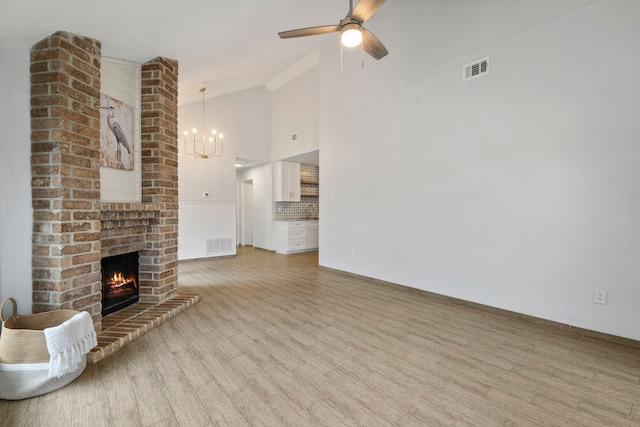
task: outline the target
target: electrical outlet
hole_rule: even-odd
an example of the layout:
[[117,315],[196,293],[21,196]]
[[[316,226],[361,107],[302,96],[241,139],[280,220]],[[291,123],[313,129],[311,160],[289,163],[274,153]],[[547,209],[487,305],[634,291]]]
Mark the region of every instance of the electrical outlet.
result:
[[607,304],[607,291],[605,290],[601,290],[595,289],[594,292],[594,303],[603,304]]

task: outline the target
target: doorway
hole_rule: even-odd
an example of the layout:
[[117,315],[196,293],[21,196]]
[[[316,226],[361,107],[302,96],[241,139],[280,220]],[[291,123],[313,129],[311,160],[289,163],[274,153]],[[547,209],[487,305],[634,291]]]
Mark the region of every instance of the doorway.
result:
[[242,199],[241,206],[241,240],[240,245],[253,246],[254,222],[254,214],[253,191],[253,180],[248,180],[246,181],[242,181],[242,188],[241,195]]

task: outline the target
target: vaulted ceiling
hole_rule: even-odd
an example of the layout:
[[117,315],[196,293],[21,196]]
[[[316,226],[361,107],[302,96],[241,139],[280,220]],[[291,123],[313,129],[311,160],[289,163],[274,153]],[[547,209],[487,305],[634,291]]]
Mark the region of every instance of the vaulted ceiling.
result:
[[348,12],[349,2],[345,0],[194,0],[169,1],[147,0],[63,0],[50,1],[31,0],[9,1],[0,1],[0,48],[30,45],[57,31],[66,31],[94,38],[102,42],[102,56],[140,63],[157,56],[163,56],[179,60],[180,67],[179,90],[179,104],[200,100],[199,88],[206,85],[208,98],[264,84],[323,44],[329,42],[339,43],[337,33],[286,40],[281,40],[276,33],[296,28],[337,23]]

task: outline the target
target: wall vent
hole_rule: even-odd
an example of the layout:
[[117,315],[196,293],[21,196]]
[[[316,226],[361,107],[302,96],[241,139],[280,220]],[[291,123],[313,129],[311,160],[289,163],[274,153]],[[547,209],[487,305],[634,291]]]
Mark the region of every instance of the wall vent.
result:
[[464,81],[489,73],[489,59],[488,57],[479,61],[469,64],[465,65],[463,68],[463,81]]
[[233,254],[233,238],[217,238],[213,239],[205,239],[205,255],[214,255]]

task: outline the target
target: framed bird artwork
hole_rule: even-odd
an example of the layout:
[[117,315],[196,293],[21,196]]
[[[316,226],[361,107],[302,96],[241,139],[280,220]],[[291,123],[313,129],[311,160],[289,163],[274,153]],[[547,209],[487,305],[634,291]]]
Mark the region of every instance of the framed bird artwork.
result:
[[124,103],[101,92],[100,115],[100,166],[125,170],[134,170],[134,107]]

